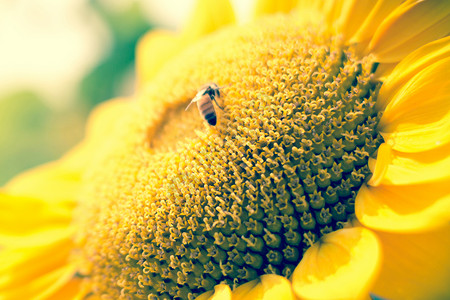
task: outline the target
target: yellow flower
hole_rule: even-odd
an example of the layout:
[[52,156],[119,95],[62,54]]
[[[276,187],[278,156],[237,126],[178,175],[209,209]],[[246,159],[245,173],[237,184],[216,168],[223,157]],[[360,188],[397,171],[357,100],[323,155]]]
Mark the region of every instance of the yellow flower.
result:
[[[348,299],[375,296],[396,299],[441,299],[450,297],[450,180],[450,4],[445,1],[258,1],[254,21],[244,26],[227,26],[235,21],[229,2],[200,0],[186,29],[178,35],[163,31],[151,32],[143,38],[138,48],[138,89],[133,99],[116,99],[100,106],[92,115],[84,142],[62,159],[20,175],[0,190],[0,299],[174,299],[212,299]],[[195,107],[184,110],[199,88],[210,81],[221,85],[217,126],[207,126]]]

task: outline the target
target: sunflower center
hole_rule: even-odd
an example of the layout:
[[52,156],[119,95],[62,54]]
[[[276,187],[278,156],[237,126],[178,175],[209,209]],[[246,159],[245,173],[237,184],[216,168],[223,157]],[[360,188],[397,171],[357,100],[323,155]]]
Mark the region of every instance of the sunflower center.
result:
[[[231,70],[215,65],[211,72],[220,72],[231,85],[223,94],[222,104],[225,108],[216,128],[196,138],[182,132],[170,133],[185,111],[177,108],[172,111],[173,116],[161,125],[157,132],[168,132],[169,140],[177,139],[180,144],[176,149],[153,152],[144,165],[138,156],[120,157],[113,172],[105,177],[117,185],[113,193],[108,185],[101,189],[92,189],[91,200],[106,199],[94,210],[97,215],[86,225],[84,256],[91,268],[85,272],[97,293],[151,299],[191,298],[221,282],[236,286],[270,272],[289,277],[307,249],[325,234],[340,229],[353,217],[355,196],[370,174],[368,161],[382,141],[375,128],[381,115],[374,108],[379,85],[372,81],[372,62],[370,57],[357,57],[354,49],[341,45],[339,38],[300,29],[294,25],[284,26],[284,19],[269,22],[261,23],[257,31],[253,26],[245,38],[240,34],[229,37],[235,44],[226,61]],[[199,125],[204,122],[196,111],[193,117]],[[135,171],[123,171],[124,166],[137,165]],[[206,74],[209,68],[194,64]],[[186,132],[192,132],[194,128],[185,128]]]

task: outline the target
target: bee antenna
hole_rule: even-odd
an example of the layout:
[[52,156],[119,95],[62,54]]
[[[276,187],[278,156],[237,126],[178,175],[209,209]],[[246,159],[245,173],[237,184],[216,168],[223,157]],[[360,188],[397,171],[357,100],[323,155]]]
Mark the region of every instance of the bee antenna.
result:
[[228,84],[223,86],[218,87],[218,89],[223,89],[228,87],[232,84]]

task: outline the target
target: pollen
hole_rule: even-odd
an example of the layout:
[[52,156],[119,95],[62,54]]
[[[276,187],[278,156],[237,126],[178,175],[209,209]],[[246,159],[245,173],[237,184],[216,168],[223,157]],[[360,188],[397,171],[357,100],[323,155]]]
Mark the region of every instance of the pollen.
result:
[[[382,140],[376,129],[381,114],[374,107],[380,84],[373,79],[372,57],[359,57],[351,46],[344,46],[340,38],[314,28],[306,29],[292,16],[274,16],[246,26],[228,28],[206,38],[183,53],[165,68],[139,97],[136,107],[113,135],[112,141],[92,172],[86,178],[89,187],[83,194],[81,207],[77,221],[80,225],[78,257],[84,278],[96,295],[107,295],[112,299],[191,299],[222,282],[234,287],[265,274],[278,274],[289,278],[306,250],[324,235],[344,227],[353,218],[355,197],[361,185],[371,177],[367,159],[374,156]],[[212,81],[226,87],[221,92],[220,104],[225,111],[218,113],[218,125],[213,128],[206,125],[197,110],[183,110],[202,85]]]

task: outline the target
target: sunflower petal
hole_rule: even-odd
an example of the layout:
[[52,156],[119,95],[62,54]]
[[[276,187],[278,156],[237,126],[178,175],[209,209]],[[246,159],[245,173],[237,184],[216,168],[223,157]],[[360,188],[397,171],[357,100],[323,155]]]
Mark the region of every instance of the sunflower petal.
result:
[[407,54],[425,44],[448,34],[450,26],[450,4],[446,1],[432,0],[426,1],[407,1],[395,9],[380,25],[374,35],[369,45],[369,51],[377,56],[377,61],[382,62],[393,62],[401,60]]
[[166,63],[183,49],[185,45],[182,39],[174,33],[163,30],[155,30],[148,33],[141,38],[137,46],[136,55],[136,71],[138,88],[142,87],[156,75]]
[[370,40],[376,30],[381,22],[403,1],[401,0],[378,0],[370,12],[370,14],[362,21],[364,21],[350,41],[350,43],[364,43]]
[[307,26],[311,26],[313,24],[322,24],[320,25],[328,24],[327,19],[326,21],[327,13],[325,12],[326,8],[324,6],[324,1],[320,1],[320,0],[312,2],[307,0],[298,0],[296,8],[299,22],[300,21]]
[[30,299],[30,295],[34,295],[32,299],[44,299],[48,300],[55,299],[73,299],[79,292],[81,282],[81,278],[74,278],[74,267],[69,265],[55,270],[33,279],[25,284],[20,285],[13,289],[4,291],[5,292],[0,291],[0,295],[1,299],[9,299],[13,300],[18,299]]
[[379,146],[377,154],[377,160],[369,159],[369,166],[372,172],[372,177],[369,181],[368,184],[372,186],[378,186],[384,178],[390,164],[392,160],[392,148],[385,143],[384,143]]
[[439,61],[427,67],[415,76],[402,88],[398,91],[386,108],[380,121],[380,131],[386,142],[391,145],[394,150],[406,152],[416,152],[425,151],[445,144],[450,141],[450,57]]
[[361,227],[356,227],[339,230],[324,236],[322,241],[315,244],[306,251],[300,263],[295,270],[292,277],[294,293],[302,299],[356,299],[368,294],[368,291],[376,276],[381,258],[380,246],[376,236],[371,231]]
[[[0,253],[0,296],[4,293],[14,292],[24,288],[28,282],[38,282],[38,280],[67,265],[69,256],[73,246],[71,239],[73,231],[69,229],[58,233],[48,236],[46,240],[41,240],[40,242],[30,246],[17,248],[9,248],[3,249]],[[45,291],[43,290],[35,290],[34,294]],[[46,286],[51,283],[48,280]]]
[[349,0],[344,2],[341,14],[337,22],[338,32],[342,33],[344,37],[348,39],[354,35],[355,33],[361,26],[367,18],[376,4],[376,2],[374,1]]
[[218,0],[214,1],[206,0],[198,0],[193,12],[183,30],[182,37],[187,43],[191,43],[201,37],[217,30],[225,26],[236,22],[234,12],[230,1],[226,0]]
[[377,99],[377,106],[381,109],[385,109],[385,108],[389,102],[402,86],[403,86],[414,76],[420,71],[438,61],[450,56],[450,37],[446,37],[425,45],[413,52],[402,60],[395,68],[388,77],[384,80]]
[[[395,151],[388,152],[383,150],[380,146],[375,164],[374,175],[369,183],[372,186],[377,186],[378,184],[393,185],[404,185],[430,182],[440,180],[449,180],[450,176],[450,142],[445,145],[428,151],[417,153],[406,153]],[[375,174],[379,174],[376,178]],[[375,182],[375,177],[378,182]]]
[[53,234],[66,231],[72,219],[72,213],[76,203],[76,199],[80,186],[80,176],[78,172],[73,172],[64,168],[61,163],[55,162],[44,165],[23,173],[11,180],[5,187],[0,190],[0,246],[7,247],[23,246],[41,242]]
[[450,237],[450,224],[433,232],[410,234],[401,234],[376,232],[381,242],[384,258],[381,268],[381,272],[372,290],[372,292],[386,299],[450,299]]
[[262,15],[271,14],[279,12],[286,13],[290,12],[293,8],[295,8],[297,4],[297,0],[283,0],[279,1],[265,0],[258,0],[255,5],[254,14],[255,17],[258,17]]
[[219,284],[214,287],[214,291],[209,291],[202,294],[195,299],[197,300],[230,300],[232,299],[232,295],[231,290],[229,286],[225,284]]
[[[43,231],[48,231],[49,228],[59,230],[68,226],[71,222],[74,203],[70,201],[62,201],[58,203],[53,203],[34,198],[26,197],[14,196],[0,192],[0,245],[10,244],[6,241],[10,239],[19,239],[25,235],[40,233]],[[39,235],[35,238],[39,239]]]
[[46,202],[51,203],[61,203],[65,202],[69,205],[75,203],[75,196],[78,191],[80,183],[80,174],[66,169],[57,162],[54,162],[43,165],[22,173],[14,178],[4,186],[2,194],[6,194],[12,197],[39,199],[45,199]]
[[154,77],[168,61],[197,39],[214,31],[226,25],[235,23],[235,18],[232,6],[228,0],[209,1],[207,0],[198,0],[193,12],[190,17],[181,34],[174,33],[164,30],[149,31],[139,42],[137,49],[137,74],[138,88],[143,86],[147,82],[154,78]]
[[92,154],[102,153],[101,149],[106,149],[110,147],[109,143],[111,139],[111,133],[117,128],[123,127],[121,121],[130,109],[133,103],[130,99],[124,98],[117,98],[102,103],[95,108],[91,113],[86,126],[86,135],[83,141],[61,159],[57,162],[65,169],[82,174],[85,171],[86,167],[90,167],[95,158]]
[[450,221],[450,183],[438,182],[429,183],[400,186],[392,186],[382,185],[375,187],[369,187],[365,186],[361,187],[355,200],[355,212],[358,219],[363,225],[374,229],[393,232],[405,232],[427,230],[444,225]]
[[[342,15],[342,11],[346,1],[344,0],[338,0],[334,1],[323,1],[323,6],[321,10],[324,14],[326,17],[326,23],[329,29],[337,31],[336,25],[337,21],[340,17]],[[309,1],[310,3],[313,1]]]
[[240,286],[233,291],[232,296],[232,300],[243,300],[247,299],[260,300],[269,300],[273,299],[288,300],[295,300],[291,287],[291,283],[284,277],[272,274],[267,274],[260,277],[260,278],[247,283]]
[[68,299],[79,300],[84,299],[82,300],[87,300],[86,296],[87,292],[82,290],[83,281],[81,278],[73,277],[72,275],[72,279],[66,281],[60,280],[58,285],[53,285],[51,289],[43,295],[42,299],[51,300]]

